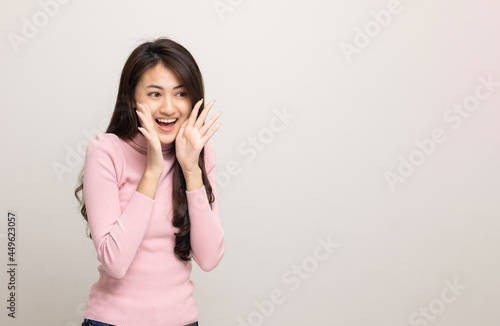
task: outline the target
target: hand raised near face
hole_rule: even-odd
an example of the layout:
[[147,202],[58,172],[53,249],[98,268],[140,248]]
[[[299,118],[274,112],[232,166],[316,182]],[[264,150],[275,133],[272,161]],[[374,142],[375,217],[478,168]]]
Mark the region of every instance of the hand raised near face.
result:
[[162,152],[162,146],[155,129],[155,123],[149,108],[146,104],[142,103],[136,102],[137,106],[136,111],[141,123],[142,127],[137,127],[140,131],[148,141],[147,156],[147,162],[146,171],[159,176],[163,173],[164,165],[164,160]]
[[201,151],[210,138],[212,137],[219,128],[221,123],[217,124],[213,129],[209,130],[222,113],[222,111],[217,112],[205,125],[205,120],[211,108],[213,107],[215,100],[211,101],[203,110],[197,119],[197,116],[203,100],[202,99],[196,103],[188,119],[185,120],[178,133],[175,140],[176,154],[177,159],[184,172],[189,172],[194,171],[199,168],[198,162]]

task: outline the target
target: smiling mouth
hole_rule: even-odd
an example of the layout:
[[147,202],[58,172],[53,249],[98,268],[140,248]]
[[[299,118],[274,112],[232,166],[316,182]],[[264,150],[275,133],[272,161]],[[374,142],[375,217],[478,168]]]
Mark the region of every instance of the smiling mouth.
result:
[[168,119],[169,120],[161,119],[157,119],[155,120],[160,129],[167,132],[173,130],[175,126],[178,119],[175,119],[175,121],[170,122],[166,122],[174,119]]

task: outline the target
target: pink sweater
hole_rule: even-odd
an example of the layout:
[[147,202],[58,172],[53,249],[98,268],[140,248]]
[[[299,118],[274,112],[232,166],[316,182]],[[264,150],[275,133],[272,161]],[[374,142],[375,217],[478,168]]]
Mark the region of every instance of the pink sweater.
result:
[[[125,141],[111,133],[100,133],[89,142],[86,152],[84,171],[84,196],[90,229],[97,254],[99,278],[91,287],[84,317],[118,326],[180,326],[198,321],[198,312],[193,292],[194,284],[190,279],[192,261],[185,264],[174,255],[175,234],[179,229],[172,226],[173,213],[171,196],[173,183],[174,144],[162,144],[164,168],[154,200],[136,190],[145,169],[147,160],[147,139],[139,131],[132,140]],[[186,191],[191,227],[190,235],[193,258],[203,271],[210,271],[216,267],[224,255],[224,232],[221,226],[217,200],[215,154],[213,145],[209,142],[205,146],[205,167],[216,199],[211,210],[204,186],[194,191]]]

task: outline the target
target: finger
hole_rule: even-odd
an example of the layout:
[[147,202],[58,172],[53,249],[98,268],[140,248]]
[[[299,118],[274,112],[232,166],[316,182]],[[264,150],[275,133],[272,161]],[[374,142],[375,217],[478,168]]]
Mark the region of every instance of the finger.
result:
[[220,111],[218,112],[212,116],[210,120],[206,122],[203,126],[199,131],[200,135],[204,136],[209,129],[210,129],[217,119],[221,116],[222,112],[223,111]]
[[196,103],[189,117],[187,125],[192,126],[194,126],[199,109],[200,108],[202,104],[204,99],[202,98],[201,100]]
[[136,111],[141,123],[142,127],[147,130],[150,130],[149,122],[142,106],[138,106],[138,108]]
[[142,110],[139,105],[137,105],[136,112],[137,115],[140,123],[143,127],[145,126],[144,119],[144,115],[142,111],[140,110]]
[[143,108],[144,112],[144,116],[147,124],[147,126],[149,129],[153,129],[153,124],[151,112],[148,106],[144,103],[142,104],[141,104]]
[[184,130],[187,124],[188,120],[186,119],[181,126],[181,128],[180,128],[178,133],[176,137],[177,138],[181,139],[184,135]]
[[202,136],[202,141],[204,145],[208,142],[208,141],[215,133],[219,128],[221,125],[221,123],[218,123],[215,127],[210,130],[203,138]]
[[215,102],[215,99],[210,102],[205,107],[198,118],[194,127],[199,130],[203,125],[208,114],[208,113],[213,106]]
[[139,108],[141,109],[141,116],[142,116],[141,120],[143,125],[150,135],[154,138],[158,138],[157,135],[156,131],[154,127],[154,122],[148,106],[144,103],[137,103]]
[[138,128],[140,131],[148,141],[151,139],[150,135],[145,128],[141,127],[138,127]]

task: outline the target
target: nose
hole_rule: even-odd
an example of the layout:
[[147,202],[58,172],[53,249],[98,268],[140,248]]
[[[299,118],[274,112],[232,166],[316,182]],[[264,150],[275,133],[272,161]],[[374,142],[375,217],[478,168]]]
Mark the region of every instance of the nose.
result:
[[176,110],[174,102],[171,96],[165,96],[164,99],[161,104],[159,110],[162,115],[169,116],[173,116]]

